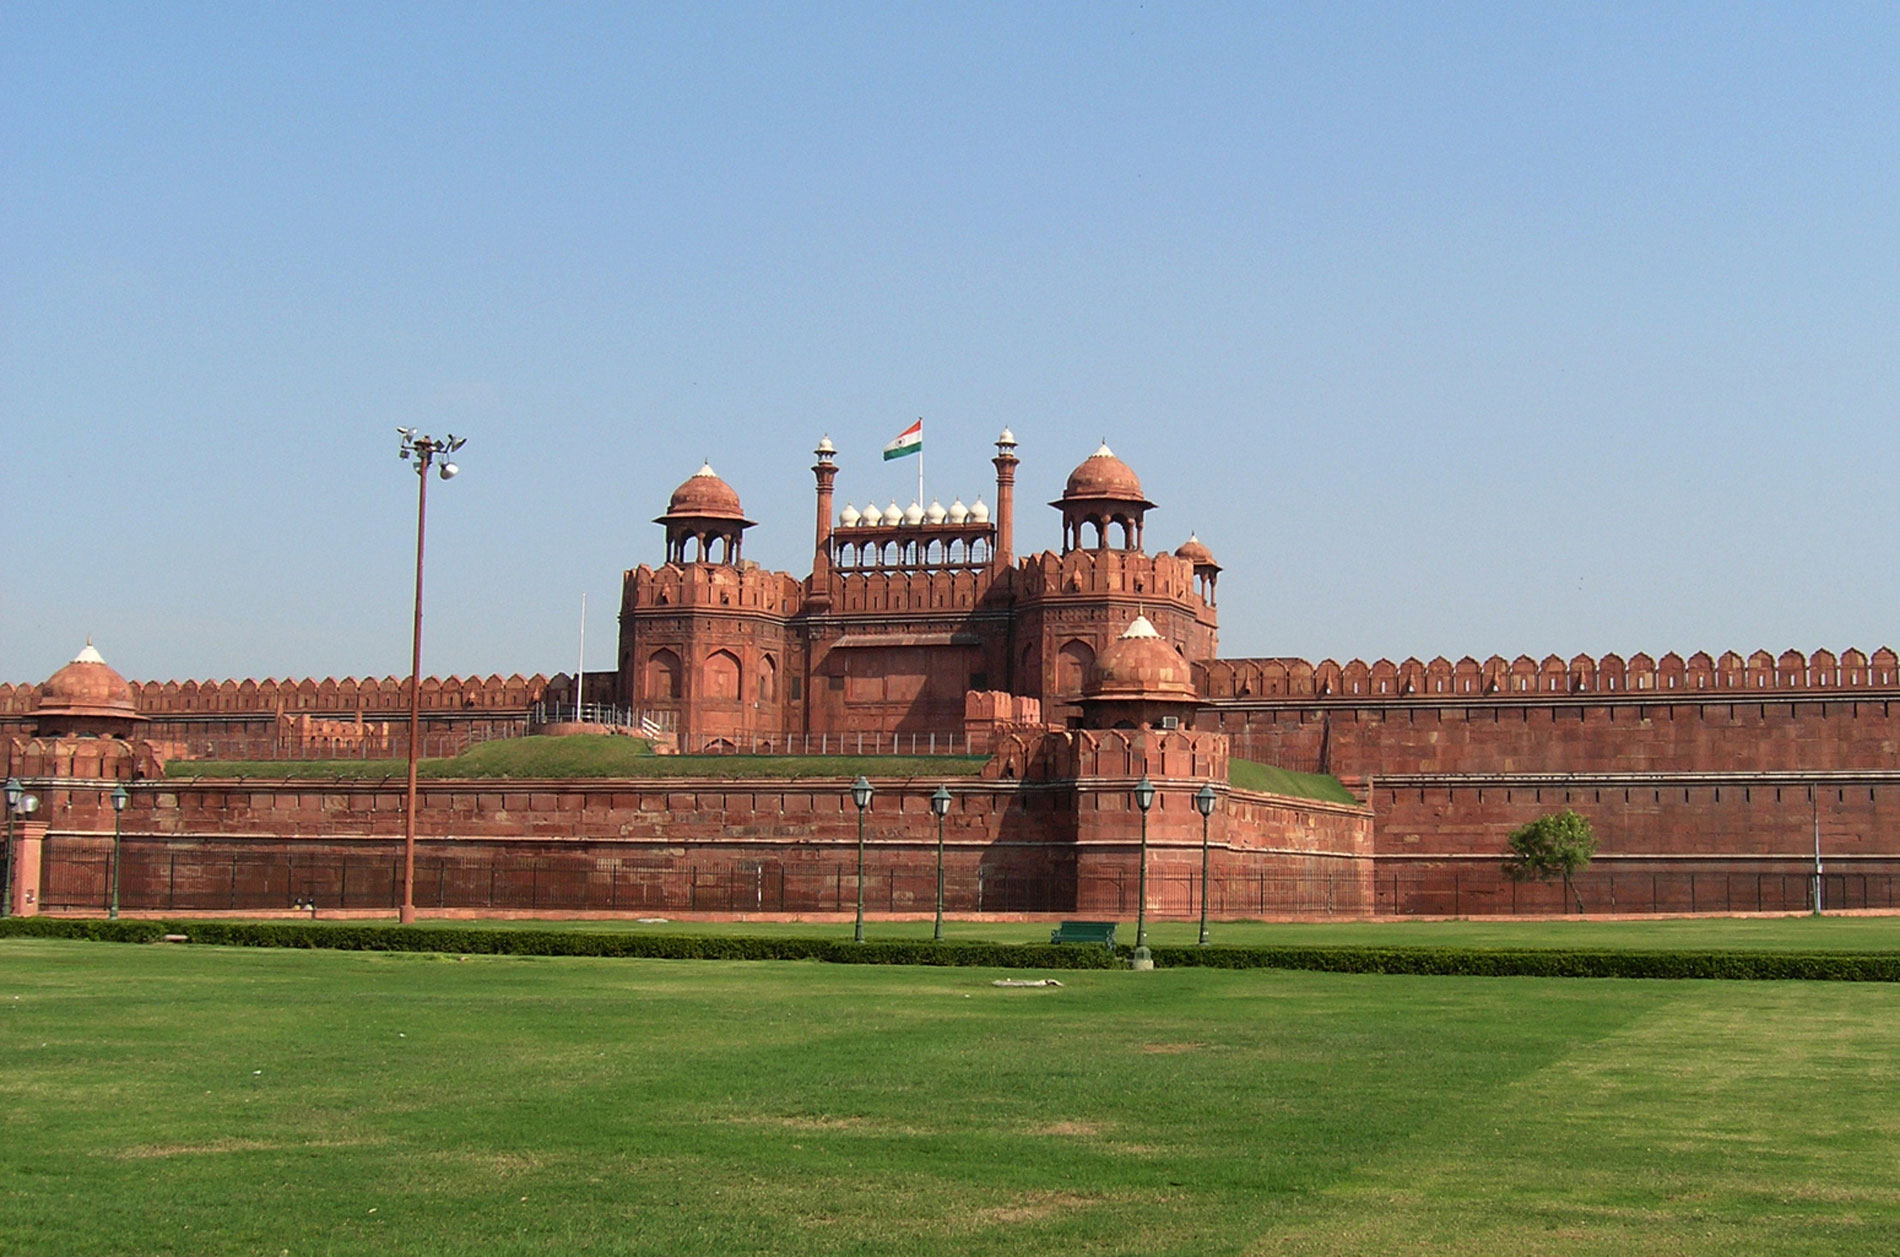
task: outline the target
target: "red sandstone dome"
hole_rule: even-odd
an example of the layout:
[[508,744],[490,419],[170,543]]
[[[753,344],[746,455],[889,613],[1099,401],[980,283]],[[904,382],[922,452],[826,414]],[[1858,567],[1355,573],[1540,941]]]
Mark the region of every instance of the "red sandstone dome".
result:
[[1062,500],[1099,500],[1140,502],[1147,506],[1137,474],[1104,444],[1071,472],[1066,483]]
[[57,671],[39,687],[37,716],[92,717],[115,719],[138,719],[129,683],[105,662],[89,642],[75,659]]
[[1144,616],[1137,616],[1127,629],[1098,656],[1082,690],[1085,698],[1099,700],[1173,699],[1197,701],[1190,665]]
[[1207,546],[1199,540],[1197,535],[1191,534],[1189,539],[1174,551],[1175,557],[1188,561],[1198,567],[1219,567]]
[[745,520],[739,496],[731,486],[716,474],[708,463],[681,484],[671,495],[666,513],[658,522],[679,518]]

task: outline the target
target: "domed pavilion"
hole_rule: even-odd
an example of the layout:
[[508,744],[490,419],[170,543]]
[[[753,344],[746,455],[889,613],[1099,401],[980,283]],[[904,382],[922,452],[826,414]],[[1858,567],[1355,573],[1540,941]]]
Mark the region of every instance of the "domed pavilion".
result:
[[[1070,473],[1062,497],[1049,504],[1061,511],[1063,523],[1062,552],[1085,548],[1085,528],[1094,527],[1095,549],[1141,550],[1144,513],[1155,505],[1144,497],[1138,475],[1104,443]],[[1120,526],[1121,545],[1111,548],[1111,528]]]
[[1085,728],[1191,727],[1200,700],[1194,686],[1191,667],[1177,649],[1163,637],[1145,615],[1138,615],[1126,629],[1098,655],[1083,685],[1081,703]]
[[[666,529],[667,563],[683,566],[691,562],[737,565],[741,557],[744,530],[755,525],[745,517],[738,493],[706,463],[672,493],[666,513],[654,520]],[[714,543],[722,543],[719,558],[714,558]]]

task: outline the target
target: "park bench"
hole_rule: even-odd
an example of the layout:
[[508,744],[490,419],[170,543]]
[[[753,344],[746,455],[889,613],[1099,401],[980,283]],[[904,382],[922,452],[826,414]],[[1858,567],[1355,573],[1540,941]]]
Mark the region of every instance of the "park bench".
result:
[[1051,944],[1077,943],[1100,945],[1111,950],[1115,947],[1116,922],[1064,921],[1051,934]]

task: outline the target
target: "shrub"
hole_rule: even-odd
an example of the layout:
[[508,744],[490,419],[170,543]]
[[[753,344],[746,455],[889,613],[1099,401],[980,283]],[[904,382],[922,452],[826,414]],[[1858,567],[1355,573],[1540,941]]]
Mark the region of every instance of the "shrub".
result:
[[448,953],[726,960],[811,960],[832,963],[1064,969],[1113,967],[1120,962],[1104,949],[1059,947],[1054,945],[886,940],[858,944],[843,939],[494,929],[481,927],[324,924],[301,922],[182,921],[167,923],[168,931],[185,934],[192,942],[218,945]]
[[96,941],[150,943],[160,941],[168,927],[157,921],[121,919],[61,918],[35,916],[0,918],[0,937],[58,938]]

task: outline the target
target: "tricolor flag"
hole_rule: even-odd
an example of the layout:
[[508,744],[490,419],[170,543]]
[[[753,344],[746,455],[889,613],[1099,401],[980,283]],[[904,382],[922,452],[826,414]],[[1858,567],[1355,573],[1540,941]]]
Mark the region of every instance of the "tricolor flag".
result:
[[920,418],[897,437],[883,448],[883,459],[887,461],[915,454],[921,454],[923,438],[923,420]]

